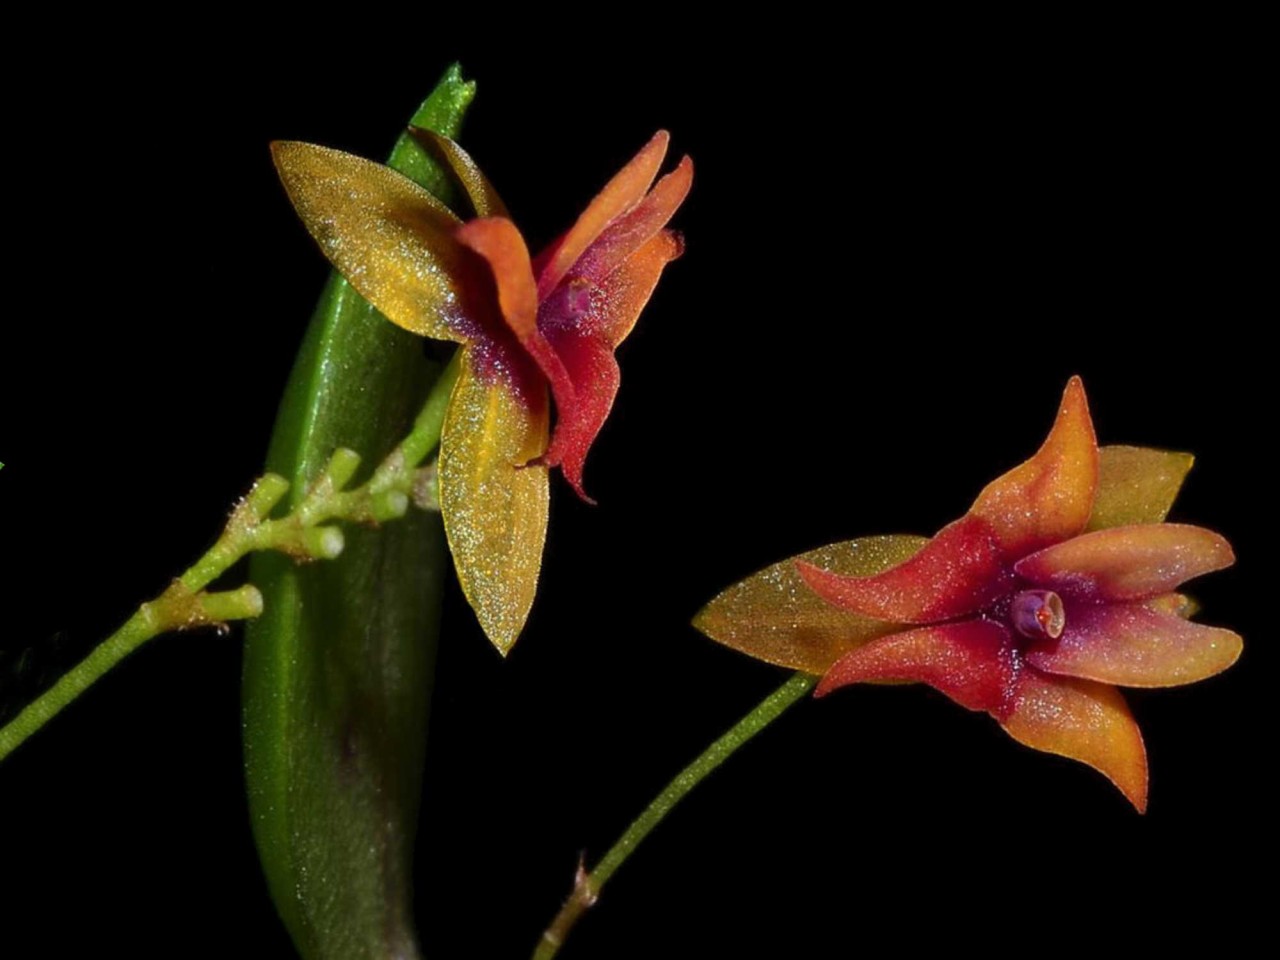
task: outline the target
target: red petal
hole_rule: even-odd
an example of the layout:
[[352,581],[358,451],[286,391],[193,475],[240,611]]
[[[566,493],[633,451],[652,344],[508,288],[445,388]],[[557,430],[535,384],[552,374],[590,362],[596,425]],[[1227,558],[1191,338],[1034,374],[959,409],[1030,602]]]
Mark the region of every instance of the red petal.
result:
[[474,219],[456,229],[456,237],[461,243],[479,255],[488,263],[495,281],[500,312],[507,325],[537,364],[550,383],[558,410],[572,408],[574,402],[572,381],[561,359],[537,327],[538,298],[528,250],[518,230],[511,221],[500,217]]
[[685,199],[691,186],[693,171],[692,160],[686,155],[676,169],[659,180],[652,190],[636,207],[613,223],[595,240],[571,269],[570,274],[598,283],[609,275],[664,227]]
[[756,658],[812,674],[824,674],[844,653],[872,640],[907,628],[903,625],[864,617],[830,604],[805,587],[794,562],[802,558],[817,566],[851,575],[872,575],[904,561],[928,543],[926,538],[900,535],[861,538],[817,548],[798,557],[780,561],[722,591],[697,614],[692,625],[712,639]]
[[538,278],[538,299],[546,299],[566,275],[577,260],[611,223],[639,203],[649,189],[666,153],[669,137],[666,131],[658,131],[631,161],[618,172],[592,201],[570,230],[559,240],[553,249],[538,257],[543,267]]
[[1232,565],[1235,557],[1226,539],[1207,529],[1186,525],[1162,523],[1109,528],[1070,539],[1023,558],[1015,566],[1016,573],[1038,585],[1067,595],[1103,600],[1136,600],[1167,593],[1188,579]]
[[1069,604],[1065,629],[1058,641],[1045,641],[1028,651],[1027,660],[1043,671],[1133,687],[1163,687],[1194,682],[1221,672],[1233,664],[1242,650],[1242,638],[1228,630],[1197,624],[1153,608],[1149,602],[1096,605]]
[[799,560],[796,567],[807,584],[827,601],[854,612],[879,619],[904,623],[927,623],[964,616],[982,608],[1004,593],[1011,583],[1011,574],[1001,561],[1000,550],[986,521],[968,515],[944,528],[921,551],[903,563],[879,575],[868,577],[848,577],[829,572]]
[[1073,377],[1067,385],[1055,423],[1040,450],[1030,459],[992,482],[982,492],[969,512],[986,520],[994,530],[1006,557],[1019,557],[1033,550],[1076,536],[1086,527],[1093,506],[1098,476],[1098,449],[1082,383],[1079,377]]
[[888,635],[856,649],[837,660],[818,685],[814,695],[823,696],[835,689],[854,683],[875,680],[901,680],[927,683],[968,709],[1003,714],[1014,675],[1012,649],[1008,632],[1001,626],[991,621],[973,620],[960,623],[917,629]]
[[1020,672],[1014,696],[1012,713],[1002,721],[1003,728],[1015,739],[1032,748],[1078,760],[1100,771],[1112,781],[1140,812],[1145,812],[1147,792],[1147,768],[1145,750],[1140,731],[1119,691],[1114,687],[1081,679],[1047,676],[1025,665]]
[[549,331],[548,338],[567,369],[573,385],[574,399],[570,406],[558,406],[558,418],[552,441],[545,454],[538,462],[551,466],[560,466],[566,479],[583,500],[593,503],[582,488],[582,471],[586,456],[607,417],[618,389],[620,374],[611,345],[597,337],[587,336],[565,328],[556,328]]

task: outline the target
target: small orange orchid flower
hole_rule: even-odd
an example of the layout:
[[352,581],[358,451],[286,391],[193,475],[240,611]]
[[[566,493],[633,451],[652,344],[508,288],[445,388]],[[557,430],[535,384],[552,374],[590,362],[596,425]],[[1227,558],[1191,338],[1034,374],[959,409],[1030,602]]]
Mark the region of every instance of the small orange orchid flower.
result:
[[[536,589],[547,525],[549,467],[558,467],[583,500],[582,472],[585,459],[611,408],[620,380],[614,351],[631,330],[665,267],[683,251],[680,236],[665,227],[692,186],[692,163],[688,157],[654,184],[668,146],[668,133],[659,131],[595,198],[570,229],[534,259],[491,184],[457,143],[428,131],[413,129],[411,134],[456,176],[477,217],[465,223],[429,192],[387,167],[328,148],[295,142],[273,143],[273,157],[291,201],[325,254],[354,288],[395,324],[420,335],[462,344],[461,371],[443,423],[438,464],[440,508],[461,586],[489,639],[505,655],[524,626]],[[557,421],[550,438],[548,388],[555,401]]]
[[1203,528],[1163,522],[1193,459],[1188,455],[1124,446],[1098,447],[1080,378],[1068,383],[1054,427],[1036,455],[986,486],[967,514],[928,540],[914,537],[872,537],[826,547],[771,567],[723,592],[700,613],[694,623],[711,637],[757,657],[820,675],[817,697],[857,682],[910,681],[926,683],[969,709],[987,711],[1015,739],[1030,747],[1080,760],[1107,775],[1141,813],[1147,805],[1148,772],[1142,736],[1117,686],[1158,687],[1191,683],[1223,671],[1238,659],[1243,641],[1233,631],[1189,622],[1193,604],[1175,591],[1185,580],[1232,565],[1235,556],[1225,538]]

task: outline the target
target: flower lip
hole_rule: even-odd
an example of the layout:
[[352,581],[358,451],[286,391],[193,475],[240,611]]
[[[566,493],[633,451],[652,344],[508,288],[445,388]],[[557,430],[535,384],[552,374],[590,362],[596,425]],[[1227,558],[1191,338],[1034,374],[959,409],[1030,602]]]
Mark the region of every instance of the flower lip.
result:
[[1012,598],[1009,611],[1009,620],[1016,631],[1024,637],[1035,640],[1048,638],[1056,640],[1061,636],[1066,624],[1065,612],[1061,598],[1051,590],[1022,590]]

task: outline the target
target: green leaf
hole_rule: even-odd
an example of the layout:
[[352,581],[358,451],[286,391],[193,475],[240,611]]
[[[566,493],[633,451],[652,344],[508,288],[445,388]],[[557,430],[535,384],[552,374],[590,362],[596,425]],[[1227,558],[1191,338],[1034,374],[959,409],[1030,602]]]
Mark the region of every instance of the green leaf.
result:
[[[243,691],[246,775],[254,833],[272,896],[303,957],[349,960],[419,956],[412,918],[411,873],[443,578],[449,564],[439,517],[412,510],[410,516],[377,530],[347,529],[347,548],[337,561],[299,567],[274,554],[255,557],[251,575],[265,597],[266,613],[247,631]],[[301,348],[279,413],[267,468],[290,479],[295,503],[337,446],[350,447],[376,464],[407,431],[439,370],[423,360],[421,339],[393,326],[335,274],[329,280]],[[475,89],[452,67],[410,122],[454,138]],[[391,154],[390,164],[449,203],[448,176],[404,134]]]

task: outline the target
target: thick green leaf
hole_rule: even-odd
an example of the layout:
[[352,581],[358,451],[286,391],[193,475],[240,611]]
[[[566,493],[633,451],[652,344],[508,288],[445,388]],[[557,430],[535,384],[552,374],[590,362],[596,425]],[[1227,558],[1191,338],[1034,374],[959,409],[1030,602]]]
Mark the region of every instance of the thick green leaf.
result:
[[[448,558],[438,517],[416,512],[377,531],[348,529],[346,551],[338,561],[299,567],[275,555],[255,558],[251,577],[264,593],[266,613],[248,629],[243,684],[246,775],[254,833],[273,898],[301,954],[308,959],[349,960],[419,956],[412,920],[411,871],[439,617],[440,593]],[[366,457],[366,471],[404,435],[438,371],[423,360],[422,340],[390,324],[335,274],[326,287],[303,343],[278,417],[267,467],[291,479],[295,503],[337,446],[350,447]],[[453,138],[475,90],[453,67],[410,121]],[[406,136],[400,137],[389,163],[448,202],[448,177]]]

